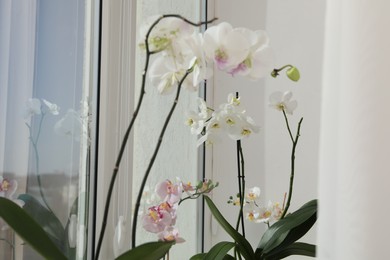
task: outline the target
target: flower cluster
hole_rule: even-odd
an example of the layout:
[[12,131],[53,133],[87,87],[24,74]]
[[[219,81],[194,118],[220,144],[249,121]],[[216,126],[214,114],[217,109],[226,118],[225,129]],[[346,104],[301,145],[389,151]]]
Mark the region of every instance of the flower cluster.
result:
[[240,98],[231,93],[228,96],[227,102],[220,105],[218,110],[214,110],[210,115],[210,109],[208,109],[204,100],[198,98],[199,112],[191,111],[187,114],[186,124],[191,127],[191,133],[196,134],[200,134],[204,128],[205,130],[203,136],[198,141],[198,145],[199,145],[206,141],[207,144],[212,144],[218,141],[221,133],[226,133],[232,140],[240,140],[245,137],[249,136],[253,133],[257,133],[260,128],[256,125],[254,121],[250,116],[246,115],[246,111],[241,106]]
[[[210,193],[214,188],[218,186],[218,183],[214,183],[210,180],[206,180],[197,184],[196,186],[192,186],[191,183],[184,183],[179,180],[175,183],[169,180],[162,181],[156,185],[155,191],[161,200],[160,204],[150,207],[143,216],[143,225],[144,229],[152,233],[156,233],[160,241],[176,241],[177,243],[184,242],[183,238],[179,237],[178,229],[175,227],[177,216],[177,209],[181,202],[187,199],[196,199],[201,195]],[[182,197],[184,193],[188,196],[182,199]]]
[[[181,19],[174,17],[168,17],[160,21],[153,29],[148,36],[148,45],[150,52],[159,54],[151,65],[149,76],[153,85],[155,85],[160,93],[164,94],[172,92],[175,86],[185,77],[183,84],[185,88],[195,91],[200,83],[212,75],[210,65],[215,64],[218,69],[226,72],[232,75],[241,75],[255,80],[265,76],[272,70],[273,62],[273,53],[269,45],[269,39],[266,32],[260,30],[254,31],[244,28],[234,28],[228,23],[224,22],[209,28],[202,34],[194,30],[194,27]],[[143,38],[148,34],[147,30],[155,19],[153,18],[140,30]],[[147,47],[143,41],[140,46],[144,48]],[[187,71],[192,72],[187,76],[185,76]]]
[[[254,187],[252,188],[246,189],[245,196],[243,200],[243,204],[245,216],[247,220],[257,223],[265,223],[269,224],[270,222],[274,222],[280,219],[284,209],[284,206],[281,207],[279,203],[272,203],[270,200],[266,206],[259,206],[260,195],[261,191],[259,187]],[[236,198],[230,197],[227,204],[231,204],[235,206],[241,206],[239,193]]]

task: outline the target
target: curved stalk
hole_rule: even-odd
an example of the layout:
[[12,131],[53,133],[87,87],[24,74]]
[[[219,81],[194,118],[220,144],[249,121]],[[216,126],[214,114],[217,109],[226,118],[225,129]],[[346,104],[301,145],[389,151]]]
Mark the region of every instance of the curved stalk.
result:
[[[297,131],[295,139],[293,139],[293,143],[291,157],[291,171],[290,180],[289,191],[285,209],[284,210],[280,218],[281,219],[283,219],[285,216],[289,208],[292,196],[293,188],[294,177],[295,171],[295,154],[296,148],[300,134],[301,122],[302,124],[303,118],[301,118],[298,124]],[[287,122],[287,117],[286,120]]]

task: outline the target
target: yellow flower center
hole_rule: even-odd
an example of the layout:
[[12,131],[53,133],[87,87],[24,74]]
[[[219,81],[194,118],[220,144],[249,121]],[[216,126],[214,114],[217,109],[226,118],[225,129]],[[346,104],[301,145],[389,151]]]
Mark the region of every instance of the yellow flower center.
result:
[[241,135],[245,136],[249,136],[251,134],[251,130],[247,129],[243,129],[241,133]]
[[212,124],[211,128],[215,129],[220,128],[220,127],[219,123],[215,123],[213,124]]
[[271,216],[271,212],[269,211],[265,211],[267,212],[263,212],[265,213],[261,216],[264,218],[269,218]]
[[5,180],[3,180],[3,182],[1,184],[1,190],[4,191],[8,191],[8,190],[10,186],[10,185],[9,181]]
[[174,238],[173,234],[169,233],[171,234],[169,234],[165,236],[164,235],[164,240],[167,241],[171,241],[175,240],[175,236]]
[[280,110],[284,110],[285,109],[285,105],[283,103],[279,103],[277,106],[278,109]]
[[232,118],[227,118],[226,121],[227,124],[231,126],[235,124],[234,120],[230,119]]
[[156,222],[157,222],[159,218],[158,217],[158,213],[154,210],[149,210],[149,216]]
[[188,126],[192,126],[194,124],[194,120],[191,118],[189,118],[186,123]]

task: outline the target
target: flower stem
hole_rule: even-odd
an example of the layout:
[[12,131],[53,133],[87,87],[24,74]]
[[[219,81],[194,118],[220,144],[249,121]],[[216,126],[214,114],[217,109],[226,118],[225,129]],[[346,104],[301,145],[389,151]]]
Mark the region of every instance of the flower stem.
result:
[[286,124],[289,134],[289,135],[291,139],[292,143],[294,143],[294,139],[290,128],[289,123],[285,110],[284,109],[282,110],[285,120]]
[[279,72],[287,68],[293,68],[293,66],[289,64],[285,65],[278,69],[275,68],[272,72],[271,74],[273,77],[277,77],[279,74]]
[[146,171],[143,178],[137,198],[136,202],[133,216],[132,235],[132,248],[134,248],[136,244],[136,231],[138,216],[139,209],[142,196],[145,185],[150,173],[152,167],[154,163],[161,145],[164,135],[172,115],[176,107],[181,90],[182,85],[185,79],[191,72],[192,71],[187,71],[183,77],[178,85],[178,86],[175,99],[173,103],[170,111],[166,118],[165,122],[162,129],[156,146],[153,154]]
[[302,124],[303,118],[301,118],[298,124],[297,131],[295,139],[293,139],[293,143],[291,157],[291,171],[290,180],[289,191],[285,209],[284,210],[280,218],[281,219],[283,219],[285,216],[289,208],[292,196],[293,188],[294,177],[295,171],[295,154],[296,148],[300,134],[301,122]]
[[240,202],[240,209],[238,218],[236,226],[236,230],[238,231],[240,222],[241,222],[242,232],[243,237],[245,238],[245,230],[243,213],[243,209],[245,194],[245,180],[244,163],[244,159],[242,149],[241,142],[239,139],[237,142],[237,157],[238,177],[239,196]]
[[190,196],[184,197],[186,198],[180,199],[180,201],[178,203],[179,207],[180,205],[180,204],[186,200],[191,199],[196,199],[200,197],[200,195],[204,194],[202,193],[196,193]]

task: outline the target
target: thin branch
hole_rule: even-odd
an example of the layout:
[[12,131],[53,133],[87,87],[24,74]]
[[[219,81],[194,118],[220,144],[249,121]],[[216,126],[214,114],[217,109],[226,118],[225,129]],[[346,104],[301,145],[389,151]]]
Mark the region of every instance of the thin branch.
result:
[[176,96],[170,111],[166,119],[160,134],[157,145],[156,145],[155,149],[143,178],[137,198],[136,202],[133,216],[132,235],[132,248],[134,248],[136,244],[136,231],[138,216],[139,209],[142,196],[145,185],[150,173],[152,167],[154,163],[161,145],[164,135],[172,115],[176,107],[180,93],[182,85],[187,76],[189,75],[191,71],[187,71],[186,73],[181,80],[177,88],[177,91]]
[[243,209],[245,194],[245,180],[244,163],[244,159],[242,149],[241,142],[239,139],[237,142],[237,151],[238,181],[239,189],[240,209],[236,227],[237,232],[239,228],[239,224],[241,221],[242,233],[243,237],[245,238],[245,229],[244,222]]
[[288,119],[286,113],[284,109],[282,109],[283,114],[285,121],[289,134],[289,135],[291,139],[292,143],[294,143],[294,139],[290,128]]
[[302,124],[303,118],[301,118],[298,124],[296,136],[294,141],[293,139],[292,153],[291,156],[291,171],[290,180],[289,191],[286,206],[280,218],[281,219],[283,219],[285,216],[289,208],[292,196],[293,188],[294,177],[295,171],[295,154],[296,148],[300,134],[301,122]]

